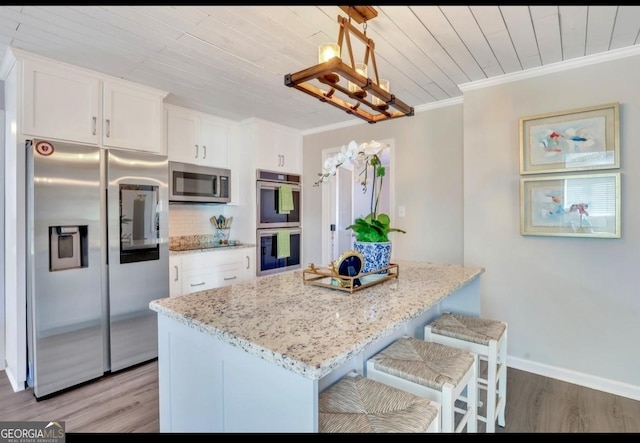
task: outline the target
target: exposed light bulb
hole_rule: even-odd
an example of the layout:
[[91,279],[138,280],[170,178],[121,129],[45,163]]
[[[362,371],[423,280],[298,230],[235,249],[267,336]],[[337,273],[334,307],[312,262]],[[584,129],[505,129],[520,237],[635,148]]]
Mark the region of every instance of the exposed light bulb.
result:
[[[380,109],[387,109],[388,105],[382,100],[377,97],[373,96],[373,104]],[[378,86],[387,92],[391,91],[390,90],[390,85],[389,80],[384,79],[380,79]]]
[[[340,57],[340,46],[336,43],[331,42],[327,42],[320,45],[319,48],[318,59],[320,64],[328,61],[335,57]],[[330,83],[337,83],[340,79],[339,75],[333,72],[324,75],[325,80]]]
[[[357,96],[361,98],[365,97],[368,94],[358,86],[350,81],[348,84],[348,90],[353,93]],[[367,65],[363,63],[355,63],[355,69],[357,73],[365,77],[368,77],[367,72]]]
[[331,42],[320,44],[319,49],[319,58],[318,56],[319,63],[323,63],[335,57],[339,56],[340,52],[340,48],[338,44]]

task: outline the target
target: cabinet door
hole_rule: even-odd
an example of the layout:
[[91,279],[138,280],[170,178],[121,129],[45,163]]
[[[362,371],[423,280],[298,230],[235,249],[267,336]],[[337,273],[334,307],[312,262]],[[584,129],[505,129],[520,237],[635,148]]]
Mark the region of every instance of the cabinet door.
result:
[[236,283],[242,282],[244,279],[244,271],[243,266],[240,262],[231,263],[218,266],[218,268],[215,273],[216,277],[216,287],[220,287]]
[[164,155],[164,147],[162,138],[163,130],[163,97],[142,87],[111,81],[105,81],[103,88],[103,146],[116,147],[148,151]]
[[229,168],[228,152],[227,148],[228,144],[228,126],[226,122],[213,118],[201,116],[199,120],[199,144],[201,149],[200,164],[209,166]]
[[217,273],[212,270],[206,272],[202,271],[194,272],[183,271],[182,276],[182,293],[185,294],[207,290],[219,286]]
[[300,135],[290,134],[286,132],[281,132],[278,139],[280,148],[279,152],[282,157],[282,164],[281,168],[283,171],[301,173],[301,151],[302,147]]
[[167,109],[167,147],[169,160],[193,164],[198,163],[200,155],[198,141],[198,118],[196,113],[186,110],[169,107]]
[[256,248],[245,248],[247,249],[242,249],[244,260],[243,266],[244,270],[244,281],[252,280],[252,279],[256,278],[255,262],[256,260]]
[[22,131],[27,135],[73,141],[95,145],[99,144],[100,118],[100,82],[98,78],[82,72],[60,66],[28,60],[23,61],[23,106]]
[[169,256],[169,267],[170,297],[173,297],[182,295],[182,289],[181,266],[181,257],[177,256]]
[[259,169],[297,173],[300,173],[301,167],[301,154],[302,138],[301,134],[277,126],[260,123],[257,128],[255,141],[256,145],[257,164]]

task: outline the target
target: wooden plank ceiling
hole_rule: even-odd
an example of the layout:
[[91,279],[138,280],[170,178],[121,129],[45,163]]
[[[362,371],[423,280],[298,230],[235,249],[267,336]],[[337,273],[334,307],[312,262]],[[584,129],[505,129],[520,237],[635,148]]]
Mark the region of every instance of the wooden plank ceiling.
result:
[[[347,15],[337,6],[1,6],[0,11],[0,56],[10,46],[58,60],[169,91],[166,101],[234,120],[256,117],[301,129],[311,129],[353,120],[349,115],[284,85],[284,75],[317,64],[317,47],[324,42],[337,40],[337,15]],[[375,53],[380,76],[390,80],[392,93],[413,107],[462,96],[459,85],[639,44],[640,6],[448,6],[426,5],[421,6],[377,6],[377,17],[358,26],[375,42]]]

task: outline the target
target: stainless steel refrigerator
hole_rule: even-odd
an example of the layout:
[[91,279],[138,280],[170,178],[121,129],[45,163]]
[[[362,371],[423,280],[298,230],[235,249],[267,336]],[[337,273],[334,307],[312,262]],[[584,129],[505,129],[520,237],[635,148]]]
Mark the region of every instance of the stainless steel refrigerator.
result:
[[157,314],[149,308],[149,301],[169,296],[168,253],[168,164],[166,156],[44,140],[27,140],[27,272],[28,382],[38,399],[59,391],[157,357]]

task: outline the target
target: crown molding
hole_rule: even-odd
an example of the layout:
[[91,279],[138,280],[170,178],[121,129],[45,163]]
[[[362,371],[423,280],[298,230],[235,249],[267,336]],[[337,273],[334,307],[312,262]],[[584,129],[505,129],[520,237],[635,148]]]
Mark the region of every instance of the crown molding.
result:
[[[505,74],[501,76],[460,84],[458,87],[463,93],[474,90],[527,79],[558,72],[564,71],[633,56],[640,55],[640,45],[635,45],[605,52],[572,59],[513,73]],[[415,113],[422,112],[439,108],[463,103],[463,96],[452,98],[414,106]],[[301,131],[304,136],[367,123],[356,119],[311,129]]]
[[635,45],[605,52],[572,59],[513,73],[505,74],[501,76],[470,82],[458,85],[459,89],[464,93],[465,92],[492,86],[523,80],[553,73],[560,72],[618,59],[638,55],[640,55],[640,45]]

